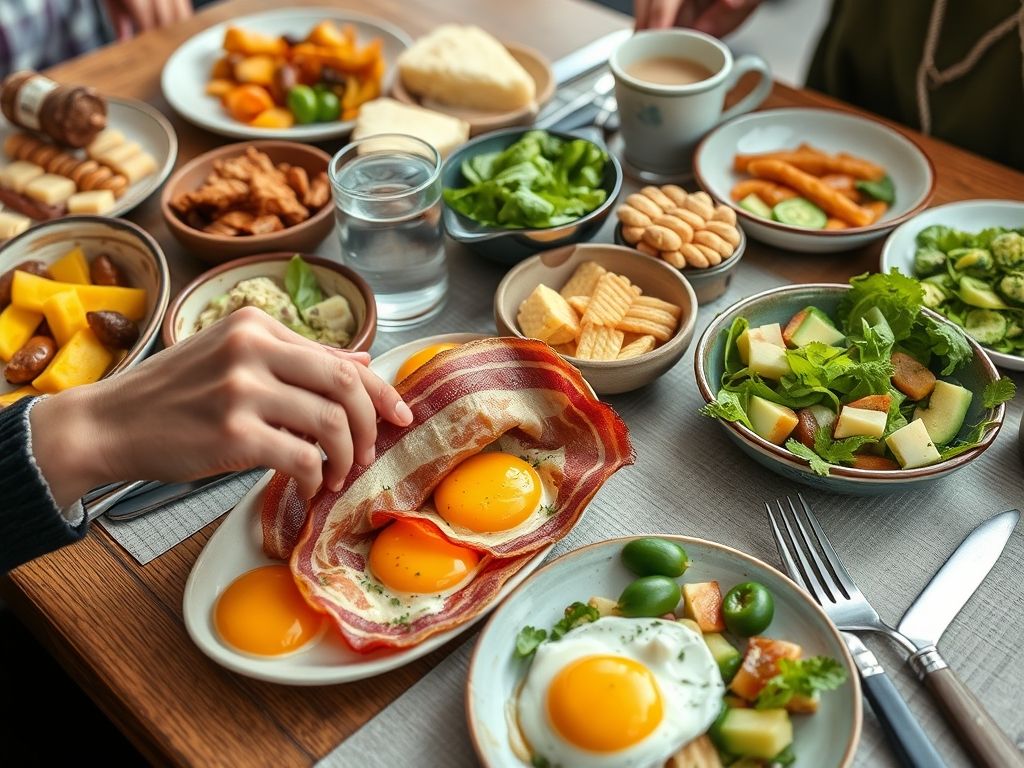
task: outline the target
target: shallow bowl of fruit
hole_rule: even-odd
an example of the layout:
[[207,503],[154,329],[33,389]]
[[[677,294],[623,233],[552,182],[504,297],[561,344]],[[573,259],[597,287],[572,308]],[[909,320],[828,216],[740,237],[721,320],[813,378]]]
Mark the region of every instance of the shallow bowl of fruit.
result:
[[169,298],[169,272],[163,252],[152,236],[128,221],[92,216],[70,216],[37,225],[0,247],[0,362],[5,372],[0,384],[0,408],[9,405],[26,396],[57,392],[118,373],[137,364],[154,345]]
[[753,295],[729,307],[713,321],[698,342],[694,360],[696,382],[706,405],[702,413],[719,419],[728,437],[755,461],[787,478],[829,492],[861,495],[911,490],[933,482],[973,462],[992,444],[1004,420],[1006,400],[1013,397],[1013,383],[1001,377],[981,347],[946,319],[924,307],[920,284],[896,274],[855,277],[850,285],[820,284],[785,286]]

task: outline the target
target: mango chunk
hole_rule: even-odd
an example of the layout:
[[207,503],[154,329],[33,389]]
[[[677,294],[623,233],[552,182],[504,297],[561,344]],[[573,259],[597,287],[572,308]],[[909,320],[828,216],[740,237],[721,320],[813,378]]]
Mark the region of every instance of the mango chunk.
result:
[[45,301],[43,307],[43,312],[57,345],[61,347],[68,343],[75,333],[88,325],[85,311],[76,291],[69,290],[55,294]]
[[46,370],[31,383],[40,392],[55,393],[83,384],[95,382],[101,378],[113,361],[113,355],[98,340],[91,329],[85,328],[75,333],[66,345],[62,346]]
[[31,386],[24,386],[9,392],[0,394],[0,409],[4,408],[13,404],[26,397],[36,396],[42,393]]
[[21,308],[11,304],[0,313],[0,359],[7,362],[31,338],[35,330],[43,320],[42,313]]
[[47,269],[53,280],[69,283],[86,285],[91,284],[89,266],[84,253],[80,247],[75,247]]
[[44,303],[53,295],[68,290],[76,291],[85,311],[117,311],[132,320],[141,320],[146,314],[146,291],[141,289],[111,286],[81,285],[50,280],[18,270],[14,276],[12,284],[12,305],[37,312],[42,312]]

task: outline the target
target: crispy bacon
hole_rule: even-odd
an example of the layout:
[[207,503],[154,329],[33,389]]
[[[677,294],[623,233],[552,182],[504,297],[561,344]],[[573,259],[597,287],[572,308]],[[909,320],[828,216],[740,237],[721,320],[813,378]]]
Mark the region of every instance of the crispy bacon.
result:
[[[348,642],[358,650],[416,645],[428,636],[464,622],[486,609],[505,581],[539,550],[569,532],[603,482],[619,468],[634,461],[626,427],[610,407],[595,400],[579,373],[543,343],[517,339],[485,339],[440,354],[399,385],[399,390],[416,416],[412,426],[403,428],[380,424],[374,464],[353,469],[340,493],[322,491],[308,504],[308,516],[296,540],[296,525],[304,505],[285,478],[274,478],[263,501],[264,551],[277,558],[291,550],[291,569],[309,602],[332,616]],[[383,622],[359,582],[365,578],[365,553],[376,530],[395,516],[417,516],[436,485],[455,465],[508,433],[525,445],[566,450],[563,471],[553,514],[530,533],[490,547],[449,529],[441,534],[487,552],[480,570],[466,586],[445,598],[440,611],[401,622]]]

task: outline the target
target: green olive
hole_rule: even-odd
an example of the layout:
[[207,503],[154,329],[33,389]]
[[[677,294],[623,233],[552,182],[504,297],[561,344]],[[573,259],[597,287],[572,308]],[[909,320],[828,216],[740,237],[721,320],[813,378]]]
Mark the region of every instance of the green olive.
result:
[[624,546],[621,555],[623,563],[630,571],[639,576],[657,575],[676,578],[684,574],[689,564],[688,558],[684,549],[676,543],[663,539],[651,537],[645,537],[632,540]]
[[635,580],[624,589],[618,601],[618,608],[623,616],[632,618],[639,617],[657,617],[673,612],[678,604],[681,596],[679,584],[672,579],[659,575],[648,575]]
[[770,625],[774,615],[774,600],[768,589],[759,583],[751,581],[742,583],[729,590],[724,599],[722,609],[726,626],[731,633],[740,637],[750,637],[761,633]]
[[317,117],[317,97],[315,91],[308,85],[296,85],[289,90],[287,96],[287,106],[299,124],[308,124],[314,122]]

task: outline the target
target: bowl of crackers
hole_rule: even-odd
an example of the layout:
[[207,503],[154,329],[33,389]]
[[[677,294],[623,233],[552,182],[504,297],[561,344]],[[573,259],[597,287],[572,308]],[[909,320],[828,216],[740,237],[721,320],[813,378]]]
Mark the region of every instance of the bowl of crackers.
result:
[[331,193],[326,171],[331,157],[318,148],[294,142],[266,140],[226,145],[199,156],[179,169],[164,186],[161,196],[161,213],[172,235],[188,250],[205,261],[218,264],[243,256],[278,251],[311,252],[327,237],[333,227]]
[[626,197],[616,212],[619,221],[615,231],[615,241],[660,259],[683,272],[691,284],[701,304],[709,303],[725,293],[746,247],[746,236],[738,224],[735,212],[726,205],[716,205],[706,192],[691,193],[674,184],[660,186],[648,186]]
[[528,258],[508,272],[497,288],[494,301],[495,323],[500,334],[543,340],[579,370],[598,395],[610,395],[634,390],[659,378],[680,360],[692,340],[697,311],[697,297],[686,276],[663,261],[624,246],[601,244],[578,244],[549,250]]

